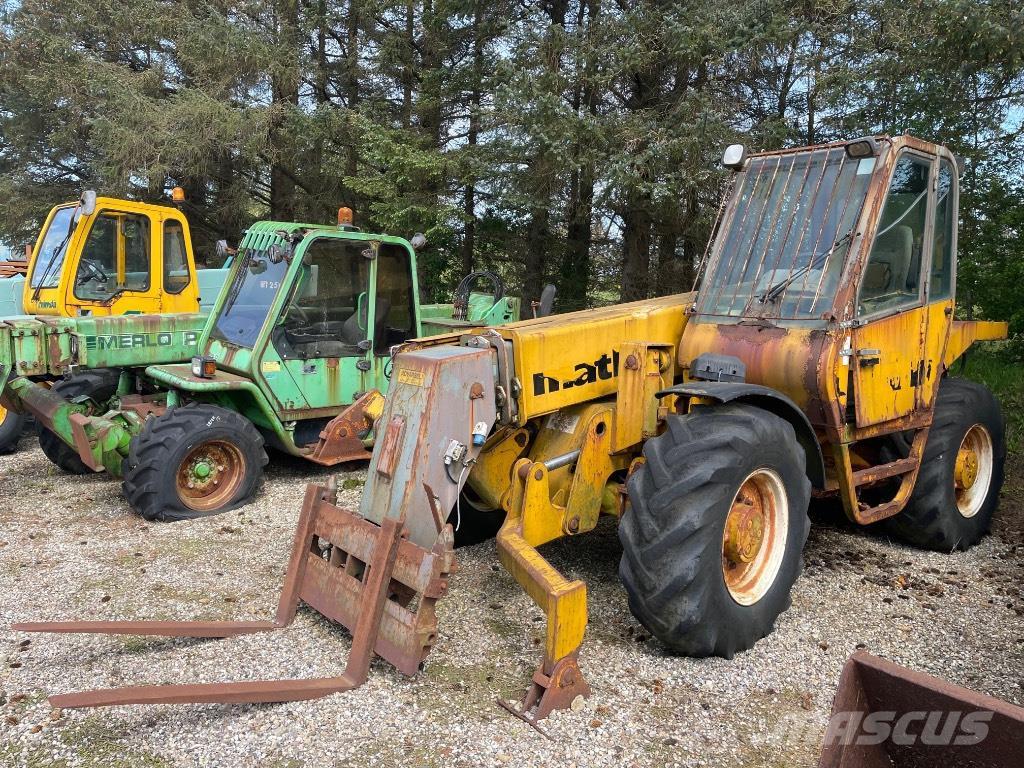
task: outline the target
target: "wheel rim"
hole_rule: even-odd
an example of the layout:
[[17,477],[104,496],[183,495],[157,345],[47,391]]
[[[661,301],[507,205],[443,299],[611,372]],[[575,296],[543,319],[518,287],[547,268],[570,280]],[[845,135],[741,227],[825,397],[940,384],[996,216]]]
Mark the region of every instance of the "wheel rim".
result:
[[723,532],[722,563],[724,581],[733,600],[742,605],[753,605],[764,597],[776,579],[784,557],[788,532],[788,500],[782,479],[775,471],[761,467],[747,476],[734,497]]
[[212,440],[194,447],[181,462],[176,474],[176,488],[179,498],[190,510],[205,511],[216,509],[231,501],[244,478],[246,469],[244,456],[236,446],[224,440]]
[[979,512],[987,497],[993,473],[994,459],[993,441],[990,432],[981,424],[975,424],[969,429],[964,437],[957,454],[954,471],[954,487],[958,511],[964,518],[971,518]]
[[1,405],[0,406],[0,426],[4,423],[8,415],[8,409]]

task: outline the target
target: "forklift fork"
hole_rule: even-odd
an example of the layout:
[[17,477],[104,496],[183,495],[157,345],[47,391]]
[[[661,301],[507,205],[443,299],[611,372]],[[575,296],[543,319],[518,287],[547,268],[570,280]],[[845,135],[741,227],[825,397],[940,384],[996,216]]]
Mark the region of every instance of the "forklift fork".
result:
[[335,505],[337,491],[332,481],[329,486],[308,485],[282,594],[275,618],[271,621],[224,622],[124,621],[33,622],[12,625],[15,631],[120,634],[218,638],[281,629],[292,624],[300,600],[328,618],[342,624],[353,634],[352,649],[343,675],[327,678],[174,685],[154,685],[97,690],[50,696],[52,706],[69,708],[141,703],[269,703],[311,699],[356,688],[366,682],[374,652],[408,675],[414,674],[437,640],[437,622],[433,604],[446,593],[448,577],[454,569],[451,528],[445,525],[430,551],[407,540],[403,518],[385,518],[379,526]]

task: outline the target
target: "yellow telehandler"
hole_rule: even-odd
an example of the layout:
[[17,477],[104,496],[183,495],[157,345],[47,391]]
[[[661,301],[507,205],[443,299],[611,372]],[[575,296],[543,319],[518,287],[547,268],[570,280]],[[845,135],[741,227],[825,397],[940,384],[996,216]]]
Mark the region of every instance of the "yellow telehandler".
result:
[[60,707],[167,701],[278,701],[319,696],[361,684],[374,651],[407,673],[415,671],[437,639],[434,603],[447,591],[455,541],[497,531],[499,559],[548,616],[544,656],[518,714],[538,719],[590,692],[576,660],[587,622],[585,584],[562,576],[536,549],[547,542],[593,530],[601,514],[618,517],[623,552],[619,571],[634,614],[669,650],[686,654],[731,656],[756,644],[789,606],[791,589],[801,571],[810,497],[838,496],[850,520],[863,525],[884,522],[911,544],[947,551],[970,547],[987,532],[1003,478],[1004,425],[998,402],[984,386],[949,376],[950,365],[975,341],[1005,337],[1006,323],[954,320],[958,189],[958,161],[946,148],[908,136],[880,137],[751,155],[737,144],[722,159],[735,174],[703,266],[700,291],[411,342],[398,352],[359,511],[340,509],[332,487],[309,486],[277,620],[257,623],[99,622],[17,625],[26,630],[219,636],[284,627],[301,600],[352,630],[355,639],[345,675],[325,680],[144,687],[54,697]]

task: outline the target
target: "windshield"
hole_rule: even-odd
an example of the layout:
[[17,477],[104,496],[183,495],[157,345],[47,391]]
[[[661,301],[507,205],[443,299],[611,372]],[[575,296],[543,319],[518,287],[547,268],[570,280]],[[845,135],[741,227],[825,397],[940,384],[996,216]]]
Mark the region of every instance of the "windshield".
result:
[[77,205],[58,208],[52,219],[39,247],[39,253],[34,266],[30,284],[32,288],[53,288],[58,286],[62,266],[73,229],[73,218]]
[[230,289],[211,335],[215,338],[240,346],[252,348],[267,317],[271,306],[283,282],[289,267],[289,262],[282,259],[274,263],[266,250],[246,250],[240,257],[238,268],[234,275]]
[[739,174],[729,207],[730,214],[715,238],[712,255],[698,301],[697,313],[741,317],[768,317],[780,319],[819,319],[831,306],[843,262],[850,247],[875,163],[875,158],[856,159],[848,157],[843,145],[809,152],[752,157],[746,170]]

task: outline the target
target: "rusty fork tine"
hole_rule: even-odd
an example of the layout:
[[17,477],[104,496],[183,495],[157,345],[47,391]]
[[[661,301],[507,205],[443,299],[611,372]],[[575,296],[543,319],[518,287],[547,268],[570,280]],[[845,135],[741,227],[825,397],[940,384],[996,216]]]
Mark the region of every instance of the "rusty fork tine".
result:
[[49,696],[48,701],[52,706],[62,708],[77,708],[111,706],[128,704],[191,703],[274,703],[307,700],[350,690],[359,684],[344,674],[340,677],[312,679],[278,680],[172,685],[155,685],[137,686],[114,689],[102,689]]
[[232,622],[228,621],[190,622],[167,621],[54,621],[52,622],[29,622],[12,624],[11,629],[16,631],[60,633],[90,633],[207,638],[222,638],[273,630],[281,628],[273,621]]

